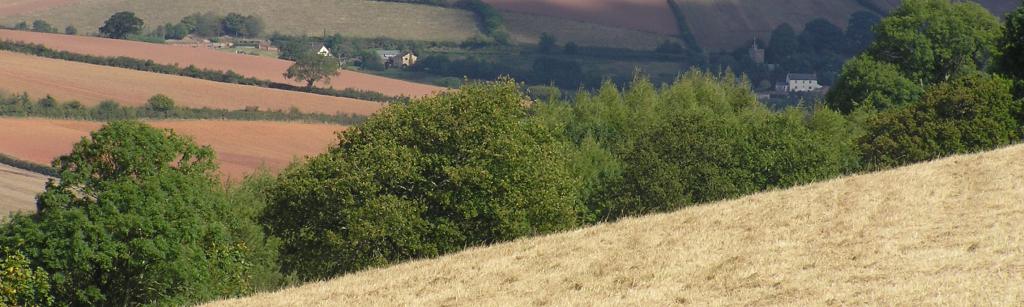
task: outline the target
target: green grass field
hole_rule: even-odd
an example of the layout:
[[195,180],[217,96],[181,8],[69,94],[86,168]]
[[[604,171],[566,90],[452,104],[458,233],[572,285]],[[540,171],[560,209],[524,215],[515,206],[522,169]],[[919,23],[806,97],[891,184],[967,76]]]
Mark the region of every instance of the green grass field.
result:
[[20,21],[45,20],[62,30],[67,25],[75,25],[81,33],[94,33],[111,14],[120,11],[133,11],[144,20],[149,28],[169,22],[177,22],[183,17],[193,13],[210,11],[222,14],[236,12],[247,15],[252,14],[263,17],[267,25],[266,33],[278,32],[288,34],[301,34],[320,35],[323,31],[357,37],[387,37],[401,39],[447,41],[461,41],[479,33],[473,14],[467,11],[420,5],[359,0],[220,0],[216,1],[200,0],[82,0],[78,3],[23,15],[0,16],[0,24],[12,25]]

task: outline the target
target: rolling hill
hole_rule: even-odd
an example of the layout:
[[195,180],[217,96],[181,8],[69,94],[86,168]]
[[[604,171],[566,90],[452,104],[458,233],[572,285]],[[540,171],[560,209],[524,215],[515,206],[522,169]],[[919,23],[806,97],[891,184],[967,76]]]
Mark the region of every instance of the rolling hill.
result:
[[[296,85],[306,85],[286,78],[282,74],[294,63],[284,60],[223,52],[204,48],[194,48],[83,36],[77,36],[9,30],[0,30],[0,39],[4,40],[40,44],[52,49],[91,55],[109,57],[117,57],[121,56],[139,59],[148,59],[161,64],[185,66],[192,65],[201,68],[223,71],[231,70],[244,76]],[[391,96],[421,97],[443,89],[438,87],[371,75],[352,71],[343,70],[328,83],[321,83],[320,86],[332,86],[339,89],[348,88],[379,92]]]
[[461,41],[480,33],[476,26],[474,16],[466,11],[420,5],[362,0],[219,0],[215,1],[197,0],[48,0],[42,1],[0,0],[0,23],[7,24],[38,19],[45,20],[61,29],[68,25],[74,25],[83,33],[97,32],[107,18],[119,11],[133,11],[151,27],[181,20],[185,16],[199,12],[213,12],[224,14],[231,12],[261,16],[267,23],[267,33],[303,34],[318,35],[325,31],[351,36],[371,38],[381,36],[403,39],[448,41]]
[[[845,28],[850,15],[858,11],[872,11],[871,7],[883,10],[889,10],[899,4],[897,0],[675,0],[679,4],[695,37],[703,48],[709,50],[730,50],[744,45],[755,38],[767,39],[771,30],[783,23],[789,23],[799,31],[807,22],[817,18],[824,18],[836,25]],[[634,30],[665,35],[678,35],[678,28],[666,0],[484,0],[505,11],[553,17],[565,20],[575,20],[610,27]],[[1020,5],[1018,0],[976,0],[995,14],[1001,16]],[[518,26],[516,20],[523,17],[512,16],[509,28],[514,32],[526,32],[530,25]],[[565,29],[554,22],[534,22],[533,25],[544,24],[554,27],[547,32],[557,33]],[[600,33],[600,29],[594,29],[594,33]]]
[[773,191],[739,199],[683,209],[677,212],[636,218],[560,234],[473,249],[437,259],[415,261],[247,298],[216,302],[208,306],[410,305],[639,305],[660,306],[676,304],[719,305],[1014,305],[1024,301],[1024,215],[1024,144],[977,155],[960,156],[878,173],[854,176],[781,191]]

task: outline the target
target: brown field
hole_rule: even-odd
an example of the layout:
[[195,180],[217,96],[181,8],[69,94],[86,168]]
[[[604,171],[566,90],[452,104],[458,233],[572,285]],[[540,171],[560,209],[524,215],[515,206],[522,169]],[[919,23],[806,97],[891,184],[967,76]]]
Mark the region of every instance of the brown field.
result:
[[[320,35],[325,31],[358,37],[388,37],[402,39],[447,41],[461,41],[480,33],[475,24],[474,16],[468,11],[421,5],[360,0],[187,0],[77,0],[62,6],[49,5],[49,9],[0,15],[0,23],[6,24],[43,19],[63,30],[65,25],[75,25],[83,33],[97,32],[107,18],[118,11],[134,11],[150,28],[167,23],[180,21],[183,17],[198,12],[215,12],[221,14],[236,12],[246,15],[259,15],[266,21],[266,34],[274,33]],[[27,0],[0,0],[0,3],[25,2]],[[38,2],[49,2],[55,0],[39,0]]]
[[60,101],[78,100],[85,105],[95,105],[104,100],[113,100],[126,105],[141,106],[154,94],[164,94],[175,100],[178,105],[198,108],[205,107],[235,110],[257,105],[262,110],[288,110],[293,106],[304,112],[313,112],[331,114],[339,113],[369,115],[383,107],[381,103],[352,99],[216,82],[184,77],[146,72],[38,57],[4,51],[0,52],[0,89],[13,93],[28,92],[35,100],[50,94]]
[[645,50],[653,50],[662,42],[666,40],[679,41],[673,36],[663,34],[602,25],[595,23],[585,22],[533,14],[529,14],[506,11],[503,15],[508,30],[514,41],[530,44],[537,44],[542,33],[550,33],[556,37],[560,46],[571,41],[583,46],[593,46]]
[[[92,37],[30,32],[24,31],[0,30],[0,39],[41,44],[53,49],[77,53],[111,57],[118,56],[152,60],[158,63],[170,65],[177,64],[182,67],[192,65],[202,68],[224,71],[231,70],[244,76],[297,85],[305,85],[286,78],[282,75],[293,62],[265,57],[228,53],[210,49],[185,47]],[[342,71],[328,84],[336,88],[353,88],[378,92],[391,96],[403,95],[417,98],[443,89],[438,87],[382,77],[350,71]]]
[[[338,125],[251,121],[221,121],[197,120],[193,121],[152,121],[148,123],[156,127],[173,130],[179,134],[191,136],[198,144],[211,146],[216,152],[221,171],[226,179],[239,179],[257,169],[264,167],[272,171],[279,171],[295,159],[322,153],[337,141],[336,133],[346,128]],[[57,157],[69,153],[73,146],[90,132],[101,127],[103,123],[82,121],[6,118],[0,117],[0,153],[22,160],[47,165]]]
[[0,16],[6,16],[24,14],[72,4],[78,0],[0,0]]
[[674,17],[669,9],[666,0],[523,0],[484,0],[484,2],[491,4],[499,9],[516,12],[541,15],[588,22],[609,26],[671,35],[678,34],[678,28]]
[[0,163],[0,221],[7,218],[8,215],[13,212],[29,212],[35,210],[35,196],[43,190],[47,177],[33,172],[23,170],[6,165]]
[[218,302],[210,306],[279,306],[482,305],[655,306],[874,305],[903,306],[932,305],[1019,305],[1024,299],[1024,187],[1024,145],[976,155],[956,157],[884,172],[850,177],[782,191],[773,191],[740,199],[689,208],[673,213],[641,217],[560,234],[479,248],[433,260],[416,261],[248,298]]

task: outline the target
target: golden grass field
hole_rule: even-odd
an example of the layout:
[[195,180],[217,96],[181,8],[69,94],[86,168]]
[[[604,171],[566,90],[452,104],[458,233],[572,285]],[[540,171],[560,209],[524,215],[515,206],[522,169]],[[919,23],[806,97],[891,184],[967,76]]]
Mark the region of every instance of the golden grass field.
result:
[[[382,36],[401,39],[452,41],[461,41],[480,33],[473,15],[466,11],[421,5],[360,0],[213,0],[79,0],[55,7],[44,4],[51,1],[38,1],[43,10],[23,10],[0,15],[0,23],[6,24],[43,19],[61,29],[68,25],[75,25],[81,33],[95,33],[107,18],[118,11],[133,11],[151,28],[170,22],[178,22],[184,17],[193,13],[210,11],[222,14],[236,12],[247,15],[251,14],[260,16],[266,21],[268,34],[275,31],[288,34],[300,34],[319,35],[325,31],[358,37],[375,37]],[[0,0],[1,7],[25,0]]]
[[977,155],[961,156],[884,172],[849,177],[811,185],[684,209],[677,212],[636,218],[569,232],[474,249],[437,259],[416,261],[246,298],[212,303],[208,306],[263,306],[490,305],[661,306],[679,304],[702,306],[731,305],[832,305],[1019,305],[1024,299],[1024,185],[1024,144]]
[[[265,168],[273,172],[279,171],[296,159],[323,153],[332,145],[338,143],[336,133],[345,130],[346,126],[323,124],[308,124],[284,122],[251,121],[189,120],[167,120],[163,121],[146,121],[151,125],[158,128],[174,130],[177,134],[191,136],[197,144],[211,146],[215,152],[224,179],[237,181],[261,168]],[[0,118],[0,153],[25,161],[46,165],[58,157],[69,153],[76,142],[102,126],[100,122],[27,118]]]
[[11,212],[29,212],[35,210],[35,196],[43,190],[47,177],[39,174],[9,166],[4,164],[0,164],[0,220],[6,219]]
[[263,110],[288,110],[293,106],[304,112],[313,112],[329,114],[339,113],[369,115],[384,107],[381,103],[352,99],[202,80],[198,79],[38,57],[4,51],[0,52],[0,89],[10,93],[27,92],[34,100],[51,95],[61,102],[75,100],[90,106],[95,105],[104,100],[113,100],[124,105],[141,106],[153,95],[164,94],[175,100],[177,105],[196,108],[206,107],[233,110],[243,109],[249,106],[256,106]]

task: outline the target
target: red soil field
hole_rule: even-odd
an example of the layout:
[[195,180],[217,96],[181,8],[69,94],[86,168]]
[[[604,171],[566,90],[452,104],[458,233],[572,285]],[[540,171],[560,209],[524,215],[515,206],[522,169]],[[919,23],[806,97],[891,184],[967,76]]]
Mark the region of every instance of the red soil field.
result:
[[263,110],[288,110],[293,106],[304,112],[332,114],[336,113],[369,115],[384,107],[381,103],[352,99],[209,81],[185,77],[153,73],[31,56],[22,54],[0,51],[0,90],[16,93],[26,92],[35,100],[52,94],[58,101],[77,100],[85,105],[95,105],[104,100],[113,100],[125,105],[141,106],[154,94],[164,94],[175,100],[178,105],[198,108],[205,107],[234,110],[243,109],[249,106],[256,106]]
[[[272,172],[280,171],[295,159],[322,153],[338,141],[336,133],[345,130],[344,126],[335,125],[253,121],[221,121],[197,120],[193,121],[152,121],[147,123],[159,128],[170,129],[181,135],[191,136],[198,144],[211,146],[216,152],[221,172],[226,180],[238,180],[264,166]],[[101,127],[102,123],[96,122],[26,118],[0,118],[0,153],[23,160],[46,165],[59,156],[69,153],[73,146],[90,132]]]
[[603,25],[671,35],[678,34],[678,27],[675,19],[665,0],[483,0],[500,9],[517,12],[549,16],[588,22]]
[[0,16],[7,16],[20,14],[43,10],[56,7],[75,3],[78,0],[6,0],[4,1],[0,1]]
[[[0,39],[11,41],[19,41],[44,45],[52,49],[77,53],[111,57],[122,56],[140,59],[148,59],[158,63],[169,65],[177,64],[182,67],[192,65],[202,68],[224,71],[231,70],[244,76],[297,85],[306,85],[286,78],[282,75],[293,62],[265,57],[230,53],[204,48],[195,48],[92,37],[8,30],[0,30]],[[391,96],[421,97],[444,89],[438,87],[344,70],[331,80],[330,86],[340,89],[352,88],[379,92]]]

